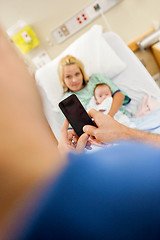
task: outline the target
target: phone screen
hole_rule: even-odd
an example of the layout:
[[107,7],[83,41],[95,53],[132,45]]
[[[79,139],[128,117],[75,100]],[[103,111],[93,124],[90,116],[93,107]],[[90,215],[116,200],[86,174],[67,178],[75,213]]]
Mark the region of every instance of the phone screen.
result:
[[83,126],[86,125],[92,125],[96,127],[97,127],[95,123],[92,120],[77,97],[75,94],[72,94],[72,95],[68,97],[59,103],[59,106],[61,110],[65,116],[68,120],[70,124],[75,131],[78,136],[80,136],[84,133],[83,130]]

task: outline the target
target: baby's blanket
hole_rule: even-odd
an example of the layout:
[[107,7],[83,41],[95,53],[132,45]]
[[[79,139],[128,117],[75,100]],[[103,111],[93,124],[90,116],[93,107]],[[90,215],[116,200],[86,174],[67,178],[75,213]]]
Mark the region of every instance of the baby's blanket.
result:
[[[87,106],[87,111],[91,110],[93,108],[98,111],[103,111],[104,114],[108,114],[109,111],[112,105],[113,98],[111,97],[106,98],[101,104],[97,104],[95,99],[96,98],[92,97],[88,105]],[[128,117],[120,111],[119,111],[114,115],[114,119],[124,125],[129,127],[134,128],[136,127],[134,123],[130,121]]]
[[138,117],[142,117],[147,115],[158,108],[160,108],[160,104],[151,96],[152,95],[146,94],[136,113],[134,117],[136,118]]

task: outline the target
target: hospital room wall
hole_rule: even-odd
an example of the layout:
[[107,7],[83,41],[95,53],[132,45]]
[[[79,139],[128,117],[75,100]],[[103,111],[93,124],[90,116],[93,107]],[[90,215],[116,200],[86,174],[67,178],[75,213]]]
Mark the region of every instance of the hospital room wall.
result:
[[[32,26],[36,33],[40,41],[40,45],[29,53],[24,56],[31,63],[32,63],[31,59],[37,55],[41,50],[46,50],[49,56],[53,59],[70,44],[77,38],[87,30],[94,24],[100,24],[104,26],[104,31],[108,31],[106,24],[101,16],[96,19],[66,40],[60,44],[56,44],[50,33],[53,30],[76,14],[87,6],[94,1],[88,0],[82,0],[78,1],[70,0],[61,0],[57,1],[53,0],[30,0],[26,1],[18,0],[2,0],[0,4],[0,18],[3,23],[5,29],[7,29],[11,26],[16,23],[18,19],[22,19]],[[154,20],[160,22],[160,0],[123,0],[104,14],[108,21],[112,30],[113,31],[120,35],[125,42],[128,43],[144,33],[148,31],[148,29],[152,28]]]

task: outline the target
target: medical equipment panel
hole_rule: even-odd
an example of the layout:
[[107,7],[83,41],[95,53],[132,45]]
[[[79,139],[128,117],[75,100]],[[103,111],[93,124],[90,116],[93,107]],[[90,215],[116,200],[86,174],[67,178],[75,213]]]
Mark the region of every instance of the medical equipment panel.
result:
[[123,0],[98,0],[96,1],[95,1],[85,8],[79,12],[74,16],[68,20],[60,26],[51,32],[51,34],[56,42],[56,43],[60,43],[62,42],[78,31],[89,23],[96,18],[101,15],[103,16],[103,12],[107,11],[119,2]]

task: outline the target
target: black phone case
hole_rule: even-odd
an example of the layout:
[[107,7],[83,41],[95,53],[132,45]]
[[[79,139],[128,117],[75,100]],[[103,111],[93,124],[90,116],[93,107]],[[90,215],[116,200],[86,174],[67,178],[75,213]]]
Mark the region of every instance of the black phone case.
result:
[[71,95],[59,103],[59,106],[61,110],[78,136],[80,136],[84,133],[83,130],[83,126],[86,125],[91,125],[97,127],[96,125],[92,120],[79,100],[75,94],[73,94]]

